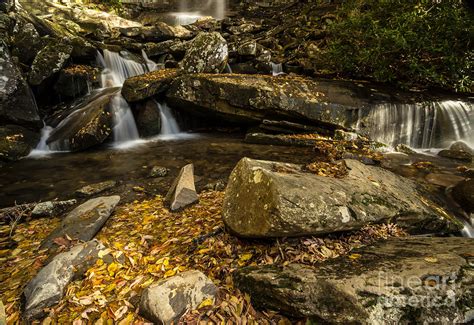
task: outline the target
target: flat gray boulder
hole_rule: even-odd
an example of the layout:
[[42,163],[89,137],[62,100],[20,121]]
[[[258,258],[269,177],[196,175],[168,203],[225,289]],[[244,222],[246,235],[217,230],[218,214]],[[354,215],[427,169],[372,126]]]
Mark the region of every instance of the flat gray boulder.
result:
[[179,319],[186,311],[195,309],[204,301],[208,299],[214,301],[217,293],[217,288],[210,279],[209,279],[202,273],[198,271],[188,271],[160,281],[145,289],[141,297],[140,306],[140,312],[143,316],[157,324],[171,324]]
[[237,165],[230,176],[223,205],[223,220],[228,229],[237,236],[255,238],[317,235],[343,231],[357,230],[370,223],[396,223],[413,233],[429,233],[459,230],[463,226],[441,209],[436,207],[433,202],[421,196],[414,182],[377,167],[367,166],[355,160],[344,160],[349,173],[343,178],[325,177],[302,171],[302,166],[276,162],[254,160],[244,157]]
[[117,181],[105,181],[103,182],[87,185],[81,188],[76,191],[76,194],[83,197],[87,197],[95,195],[105,191],[113,188],[117,185]]
[[181,70],[187,73],[220,73],[225,69],[228,59],[228,46],[226,41],[218,32],[206,33],[202,32],[195,37],[189,45],[189,47],[181,63]]
[[243,268],[234,273],[234,282],[238,288],[251,295],[252,302],[261,308],[267,308],[294,317],[310,317],[317,323],[346,324],[445,324],[471,323],[474,318],[474,272],[473,263],[474,239],[453,237],[443,238],[425,237],[419,238],[409,237],[407,238],[393,238],[368,247],[353,251],[351,255],[327,261],[314,268],[298,264],[292,264],[282,267],[268,265]]
[[198,201],[199,198],[196,192],[194,178],[194,168],[193,164],[188,164],[182,168],[178,176],[174,181],[167,194],[164,201],[168,204],[171,211],[176,211],[181,209]]
[[92,239],[102,227],[108,219],[119,202],[121,197],[117,196],[110,196],[108,197],[101,197],[92,199],[82,204],[69,213],[62,221],[59,227],[54,230],[41,244],[41,248],[49,248],[53,247],[55,238],[67,236],[73,239],[78,239],[82,241],[88,241]]
[[83,275],[85,271],[95,263],[98,257],[98,252],[105,247],[97,240],[93,240],[73,247],[70,251],[59,254],[36,275],[26,286],[23,292],[23,297],[25,302],[23,316],[28,321],[45,316],[44,309],[55,305],[63,298],[65,289],[69,283]]

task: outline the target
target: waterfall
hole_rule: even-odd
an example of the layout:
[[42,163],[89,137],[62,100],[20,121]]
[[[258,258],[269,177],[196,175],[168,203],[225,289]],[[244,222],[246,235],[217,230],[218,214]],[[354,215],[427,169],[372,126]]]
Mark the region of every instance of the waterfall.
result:
[[204,16],[212,16],[212,17],[220,20],[224,19],[226,14],[227,6],[226,0],[211,0],[199,1],[196,7],[196,1],[188,0],[180,0],[179,5],[179,12],[170,14],[173,16],[177,25],[186,25],[191,24],[195,22]]
[[474,146],[474,132],[473,128],[474,120],[474,108],[473,104],[467,102],[450,100],[436,102],[409,104],[397,104],[389,103],[379,104],[372,107],[367,115],[363,117],[359,116],[354,126],[356,130],[360,131],[367,130],[368,135],[373,139],[393,147],[399,144],[404,144],[414,148],[441,148],[446,147],[454,141],[462,140],[471,146]]
[[46,142],[50,135],[53,130],[54,129],[50,126],[44,125],[44,126],[41,131],[40,140],[35,149],[34,149],[29,153],[28,157],[41,157],[45,155],[50,152],[50,148],[48,146]]
[[469,221],[463,220],[464,226],[464,227],[461,232],[464,237],[473,238],[474,238],[474,226],[473,228],[474,220],[474,214],[471,214],[470,219]]
[[278,76],[284,74],[283,67],[281,63],[273,63],[272,61],[271,65],[272,69],[272,75],[274,76]]
[[177,122],[172,112],[172,111],[166,103],[160,103],[154,100],[159,111],[161,122],[161,130],[160,135],[171,135],[180,133],[180,130]]

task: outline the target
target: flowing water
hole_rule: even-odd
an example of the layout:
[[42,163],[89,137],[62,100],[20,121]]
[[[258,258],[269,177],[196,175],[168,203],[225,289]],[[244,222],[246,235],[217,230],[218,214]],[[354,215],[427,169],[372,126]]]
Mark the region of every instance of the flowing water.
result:
[[410,104],[402,104],[392,103],[380,104],[371,109],[367,117],[359,117],[354,128],[360,130],[362,125],[367,129],[370,137],[388,145],[394,147],[398,144],[404,144],[414,148],[444,148],[454,141],[462,140],[472,147],[474,146],[474,106],[472,103],[456,100],[447,100],[424,103]]
[[280,63],[273,63],[272,61],[271,65],[272,69],[272,74],[273,76],[277,76],[285,74],[283,70],[283,65]]
[[180,129],[178,124],[174,116],[172,111],[166,103],[160,103],[156,101],[155,102],[156,104],[160,114],[161,124],[161,130],[160,135],[165,136],[171,135],[175,135],[180,133]]
[[174,25],[187,25],[191,24],[195,22],[201,18],[206,16],[210,16],[216,19],[221,20],[225,18],[227,8],[227,4],[226,0],[204,0],[200,1],[184,0],[180,0],[179,5],[179,12],[169,13],[169,15],[174,21]]

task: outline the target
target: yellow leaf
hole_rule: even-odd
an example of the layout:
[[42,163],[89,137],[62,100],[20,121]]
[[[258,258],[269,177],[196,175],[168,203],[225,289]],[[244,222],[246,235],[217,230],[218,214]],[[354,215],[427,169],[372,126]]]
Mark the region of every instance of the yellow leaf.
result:
[[115,272],[119,269],[119,267],[117,263],[111,263],[107,268],[108,271],[110,276],[114,276]]
[[165,272],[164,276],[165,278],[173,276],[177,273],[176,272],[175,270],[167,270],[169,271]]
[[213,299],[209,298],[201,302],[201,303],[198,307],[197,309],[200,309],[204,307],[211,306],[215,303],[214,302]]
[[349,258],[353,260],[354,260],[358,259],[362,257],[362,255],[354,253],[354,254],[349,255]]
[[424,258],[425,261],[431,263],[437,263],[438,261],[438,259],[434,257],[428,257]]
[[253,254],[251,253],[247,253],[240,255],[239,259],[244,262],[250,260],[252,258]]
[[206,253],[210,251],[210,249],[206,248],[207,249],[202,249],[197,252],[198,254],[202,254],[201,255]]

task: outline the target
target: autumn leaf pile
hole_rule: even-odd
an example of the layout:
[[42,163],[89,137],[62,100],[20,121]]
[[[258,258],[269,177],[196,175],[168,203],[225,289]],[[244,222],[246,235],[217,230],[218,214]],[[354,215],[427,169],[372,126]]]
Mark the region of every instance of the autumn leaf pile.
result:
[[[355,233],[321,238],[312,237],[261,241],[241,240],[226,233],[220,216],[224,192],[201,192],[199,203],[178,213],[172,213],[163,206],[163,198],[159,196],[140,202],[136,201],[117,209],[97,237],[105,246],[96,264],[87,271],[84,278],[70,284],[62,301],[51,309],[44,323],[105,324],[143,324],[147,321],[138,315],[137,305],[142,290],[158,280],[170,277],[185,270],[198,269],[211,278],[220,289],[217,302],[205,301],[197,311],[190,311],[180,322],[188,324],[243,324],[286,324],[290,321],[273,311],[257,311],[251,304],[251,298],[233,287],[231,272],[240,267],[267,264],[285,265],[292,262],[314,265],[326,259],[348,254],[352,248],[371,243],[382,238],[404,235],[403,231],[393,225],[369,226]],[[42,219],[19,225],[16,236],[22,236],[16,251],[10,251],[0,267],[2,276],[0,294],[6,305],[9,324],[17,323],[19,317],[19,299],[23,286],[33,277],[47,257],[44,253],[37,250],[41,240],[58,224],[58,220]]]

